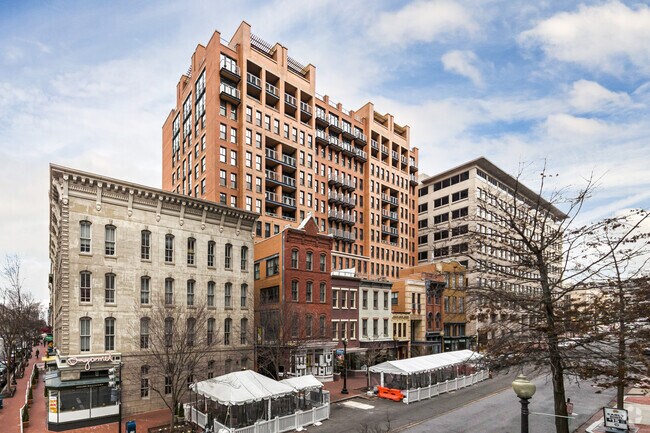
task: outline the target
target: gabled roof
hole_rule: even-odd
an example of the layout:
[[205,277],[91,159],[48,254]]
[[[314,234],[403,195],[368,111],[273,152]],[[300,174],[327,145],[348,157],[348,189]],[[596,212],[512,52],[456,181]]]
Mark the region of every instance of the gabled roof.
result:
[[274,380],[250,370],[244,370],[231,373],[221,376],[203,381],[190,385],[191,390],[209,399],[226,406],[235,405],[240,405],[268,399],[273,399],[295,393],[295,389],[286,384]]

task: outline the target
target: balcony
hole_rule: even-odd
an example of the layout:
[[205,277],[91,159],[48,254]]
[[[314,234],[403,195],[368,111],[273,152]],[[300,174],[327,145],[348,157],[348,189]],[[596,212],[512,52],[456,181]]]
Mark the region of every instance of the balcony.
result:
[[382,201],[390,204],[393,206],[398,206],[398,198],[396,197],[394,197],[388,194],[382,193],[381,195]]
[[247,83],[252,86],[260,90],[262,89],[261,80],[260,78],[256,76],[249,72],[247,74]]
[[347,141],[343,141],[341,145],[341,150],[342,148],[343,153],[349,156],[354,156],[354,148],[351,144],[351,143]]
[[281,162],[285,165],[295,169],[296,167],[296,160],[295,158],[288,155],[283,154]]
[[228,79],[237,83],[241,80],[241,72],[239,67],[234,61],[227,59],[222,59],[220,63],[220,75]]
[[334,117],[335,116],[330,115],[329,122],[329,127],[328,129],[330,133],[339,134],[340,134],[342,130],[338,118]]
[[296,183],[295,179],[289,176],[285,175],[280,175],[274,171],[268,169],[265,171],[266,175],[266,182],[269,183],[279,185],[289,190],[296,190]]
[[328,117],[325,111],[318,108],[317,107],[316,114],[316,124],[326,127],[329,126],[329,122]]
[[328,194],[328,201],[333,203],[337,203],[344,207],[348,208],[352,208],[356,206],[356,199],[349,195],[330,190]]
[[399,160],[399,153],[396,151],[391,151],[392,159],[397,160]]
[[316,142],[321,144],[325,146],[329,144],[329,134],[324,130],[320,129],[316,129]]
[[356,142],[363,145],[367,144],[367,138],[365,134],[359,130],[355,129],[354,133],[354,137],[355,141]]
[[384,145],[381,145],[380,149],[382,154],[388,155],[389,153],[388,147]]
[[[296,167],[296,158],[284,154],[280,155],[275,149],[266,148],[266,157],[271,160],[271,162],[279,163],[285,166],[295,169]],[[268,165],[268,160],[267,163]]]
[[337,185],[341,185],[342,181],[342,177],[336,174],[336,173],[332,173],[328,175],[328,183],[331,184]]
[[399,236],[398,235],[398,229],[395,227],[388,226],[384,225],[382,225],[382,232],[383,234],[387,234],[393,237]]
[[336,150],[342,151],[342,147],[339,140],[336,136],[330,135],[329,136],[329,145],[333,147]]
[[328,212],[328,219],[336,221],[348,225],[354,225],[356,222],[356,218],[351,212],[338,211],[334,209]]
[[280,98],[279,95],[279,91],[277,87],[269,83],[266,83],[265,87],[267,96],[267,98],[275,102],[270,102],[273,104],[278,102]]
[[230,102],[238,105],[241,101],[240,91],[235,87],[232,86],[225,83],[220,83],[220,90],[221,98]]
[[283,195],[281,198],[274,192],[267,191],[265,195],[267,201],[272,203],[272,204],[290,208],[295,210],[295,199],[291,197]]
[[377,141],[373,139],[372,141],[371,139],[371,149],[377,151],[379,151],[379,146]]
[[418,168],[416,164],[414,159],[412,157],[409,162],[409,168],[411,172],[414,172],[418,171]]
[[402,155],[400,161],[402,166],[406,166],[408,163],[408,159],[407,157]]
[[364,151],[355,147],[353,147],[354,157],[355,158],[361,161],[367,161],[367,153]]
[[342,133],[344,137],[350,140],[352,140],[355,138],[354,135],[351,125],[348,123],[342,123]]
[[296,207],[296,203],[295,198],[288,196],[283,195],[282,198],[282,203],[283,207],[287,207],[295,209]]
[[418,183],[417,177],[413,174],[412,173],[409,177],[409,181],[411,185],[417,185]]
[[391,211],[383,209],[382,212],[382,217],[388,219],[395,221],[398,221],[398,213],[396,212]]
[[285,93],[285,104],[291,106],[289,107],[297,108],[297,102],[295,97],[287,93]]
[[351,231],[333,228],[329,228],[329,233],[336,239],[343,240],[341,241],[348,242],[355,242],[356,238],[356,236]]
[[310,105],[308,103],[301,101],[300,104],[300,111],[311,117],[312,113],[312,109]]

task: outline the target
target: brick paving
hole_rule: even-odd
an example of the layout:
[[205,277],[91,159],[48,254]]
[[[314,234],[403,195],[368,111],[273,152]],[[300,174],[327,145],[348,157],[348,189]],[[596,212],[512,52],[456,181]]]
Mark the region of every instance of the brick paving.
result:
[[[19,433],[21,424],[20,411],[25,402],[25,394],[33,366],[36,361],[35,354],[36,349],[42,352],[46,349],[41,346],[33,348],[32,354],[32,358],[29,359],[29,363],[25,369],[25,373],[23,378],[17,379],[17,388],[14,397],[4,399],[3,404],[4,408],[0,410],[0,423],[2,426],[1,430],[5,433]],[[37,403],[38,394],[40,393],[41,403],[43,402],[42,392],[43,392],[42,384],[37,384],[33,391],[34,401],[29,409],[30,421],[29,426],[24,430],[31,433],[30,426],[40,424],[40,420],[45,419],[45,413],[44,408]],[[34,429],[35,433],[41,430]]]

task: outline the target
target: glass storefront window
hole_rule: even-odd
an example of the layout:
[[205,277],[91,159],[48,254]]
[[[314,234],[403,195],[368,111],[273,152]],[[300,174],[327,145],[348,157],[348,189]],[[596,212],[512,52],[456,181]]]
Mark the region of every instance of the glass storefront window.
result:
[[59,408],[60,412],[68,412],[78,410],[86,410],[90,408],[90,389],[66,389],[59,392],[59,397],[60,401]]
[[92,407],[102,407],[106,406],[115,405],[116,403],[111,400],[111,389],[107,386],[91,388],[92,398]]

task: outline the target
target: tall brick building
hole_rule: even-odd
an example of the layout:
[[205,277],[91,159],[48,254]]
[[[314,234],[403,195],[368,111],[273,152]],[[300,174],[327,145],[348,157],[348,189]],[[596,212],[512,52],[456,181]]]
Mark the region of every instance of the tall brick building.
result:
[[371,102],[356,110],[348,110],[328,97],[316,94],[316,67],[311,65],[304,66],[288,55],[287,48],[277,43],[272,45],[252,34],[248,24],[243,21],[230,40],[225,42],[216,31],[206,46],[198,45],[193,55],[188,73],[181,76],[176,88],[176,104],[163,125],[162,160],[162,183],[165,190],[202,198],[260,213],[255,235],[261,239],[277,234],[288,224],[295,226],[311,212],[320,230],[333,235],[332,270],[354,268],[361,276],[396,278],[400,268],[415,265],[417,226],[415,218],[418,150],[410,146],[409,127],[396,123],[392,115],[376,112]]

